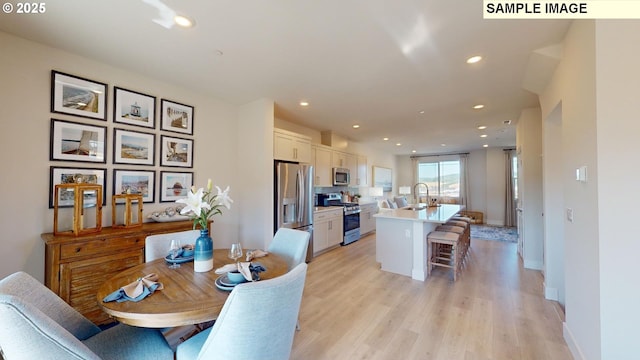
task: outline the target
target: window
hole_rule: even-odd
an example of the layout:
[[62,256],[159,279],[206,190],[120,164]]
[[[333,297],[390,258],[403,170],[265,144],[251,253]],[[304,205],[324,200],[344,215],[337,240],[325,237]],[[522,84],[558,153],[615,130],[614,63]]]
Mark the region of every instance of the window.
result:
[[429,195],[434,195],[442,198],[460,198],[460,160],[452,160],[450,161],[423,162],[418,164],[418,181],[427,184],[429,189]]

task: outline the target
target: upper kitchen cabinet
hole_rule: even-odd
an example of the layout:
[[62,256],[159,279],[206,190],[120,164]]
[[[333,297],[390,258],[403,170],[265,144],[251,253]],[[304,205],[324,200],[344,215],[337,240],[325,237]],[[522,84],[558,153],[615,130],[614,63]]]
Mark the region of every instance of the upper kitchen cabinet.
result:
[[349,169],[350,175],[350,185],[352,186],[357,185],[357,174],[358,170],[357,165],[357,155],[335,150],[332,153],[332,165],[333,167]]
[[312,156],[313,162],[315,175],[314,176],[314,186],[323,187],[328,187],[332,186],[332,151],[330,147],[321,145],[317,145],[313,144],[312,147]]
[[312,163],[311,148],[311,138],[306,136],[280,129],[274,129],[274,160],[280,160],[307,163]]
[[362,186],[368,186],[368,168],[367,157],[363,155],[357,155],[357,170],[356,172],[357,176],[355,180],[355,185],[353,179],[352,182],[353,185]]

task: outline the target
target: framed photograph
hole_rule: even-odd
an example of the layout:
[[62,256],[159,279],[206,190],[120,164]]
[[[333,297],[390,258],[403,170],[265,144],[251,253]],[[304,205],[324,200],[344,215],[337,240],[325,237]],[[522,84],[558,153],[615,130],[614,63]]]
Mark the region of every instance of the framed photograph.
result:
[[388,192],[392,191],[392,169],[382,167],[374,166],[373,171],[374,187],[382,187],[384,192]]
[[[105,189],[106,169],[82,168],[62,167],[50,166],[50,181],[49,204],[49,208],[54,208],[54,201],[55,185],[62,184],[79,183],[77,182],[102,185],[104,195]],[[59,192],[58,207],[74,207],[74,195],[73,190],[64,190]],[[105,195],[103,196],[103,207],[106,203]]]
[[[142,194],[144,203],[154,203],[155,183],[155,171],[132,170],[114,169],[113,182],[113,194],[115,195],[131,193],[132,194]],[[124,204],[124,199],[120,202]]]
[[193,185],[193,172],[175,172],[161,171],[160,186],[160,202],[174,202],[174,201],[182,198],[186,198],[188,193]]
[[161,99],[161,130],[165,130],[175,132],[193,135],[194,109],[193,106],[182,104],[164,99]]
[[114,128],[114,143],[113,150],[114,154],[113,163],[118,164],[155,165],[155,134],[134,131]]
[[117,87],[114,87],[114,122],[150,128],[155,128],[155,113],[156,97]]
[[51,81],[51,112],[68,114],[73,115],[106,121],[107,84],[52,70]]
[[161,166],[176,167],[182,167],[193,168],[193,140],[173,137],[161,135],[161,159],[160,164]]
[[54,119],[51,119],[50,136],[50,160],[75,161],[102,163],[106,163],[105,155],[106,147],[106,127],[102,126],[90,125]]

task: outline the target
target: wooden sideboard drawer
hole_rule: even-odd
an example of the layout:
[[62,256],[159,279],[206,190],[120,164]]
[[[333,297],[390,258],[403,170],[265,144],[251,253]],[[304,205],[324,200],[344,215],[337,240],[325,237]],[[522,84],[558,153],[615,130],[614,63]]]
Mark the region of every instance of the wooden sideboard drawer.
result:
[[139,248],[143,248],[145,237],[137,236],[127,236],[129,237],[108,238],[104,238],[61,245],[61,250],[60,259],[63,260],[94,255],[121,251],[126,249]]

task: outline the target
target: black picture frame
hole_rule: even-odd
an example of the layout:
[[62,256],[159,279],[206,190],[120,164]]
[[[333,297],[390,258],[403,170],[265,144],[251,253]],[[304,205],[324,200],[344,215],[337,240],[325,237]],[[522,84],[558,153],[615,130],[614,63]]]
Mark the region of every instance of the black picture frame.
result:
[[194,111],[194,107],[192,106],[165,99],[161,99],[161,130],[169,131],[184,134],[193,135]]
[[168,167],[176,167],[193,168],[193,157],[194,151],[193,146],[195,140],[161,135],[161,140],[160,144],[161,148],[160,155],[161,156],[160,165]]
[[159,192],[159,202],[175,202],[176,200],[186,198],[189,191],[194,184],[194,172],[184,172],[160,171]]
[[[72,167],[50,166],[50,180],[49,203],[49,209],[54,208],[54,203],[55,185],[61,184],[78,183],[78,178],[82,178],[81,182],[102,185],[104,195],[105,191],[106,185],[106,169],[94,168],[80,168]],[[59,193],[58,207],[74,207],[73,195],[73,191],[64,191]],[[106,203],[106,197],[103,195],[103,207]]]
[[71,161],[97,163],[106,163],[106,149],[107,135],[106,126],[92,125],[57,119],[52,118],[50,129],[50,160]]
[[[129,193],[132,194],[137,194],[139,193],[143,195],[143,203],[151,203],[155,202],[155,171],[152,170],[113,169],[113,195],[117,195]],[[121,203],[125,203],[123,199]]]
[[114,128],[113,155],[113,164],[125,164],[155,166],[155,134],[125,129]]
[[104,83],[61,72],[52,69],[51,76],[51,112],[73,115],[88,118],[106,121],[107,115],[106,107],[108,86]]
[[114,97],[113,122],[148,128],[155,129],[156,107],[156,97],[151,95],[145,94],[139,92],[118,87],[114,87]]

